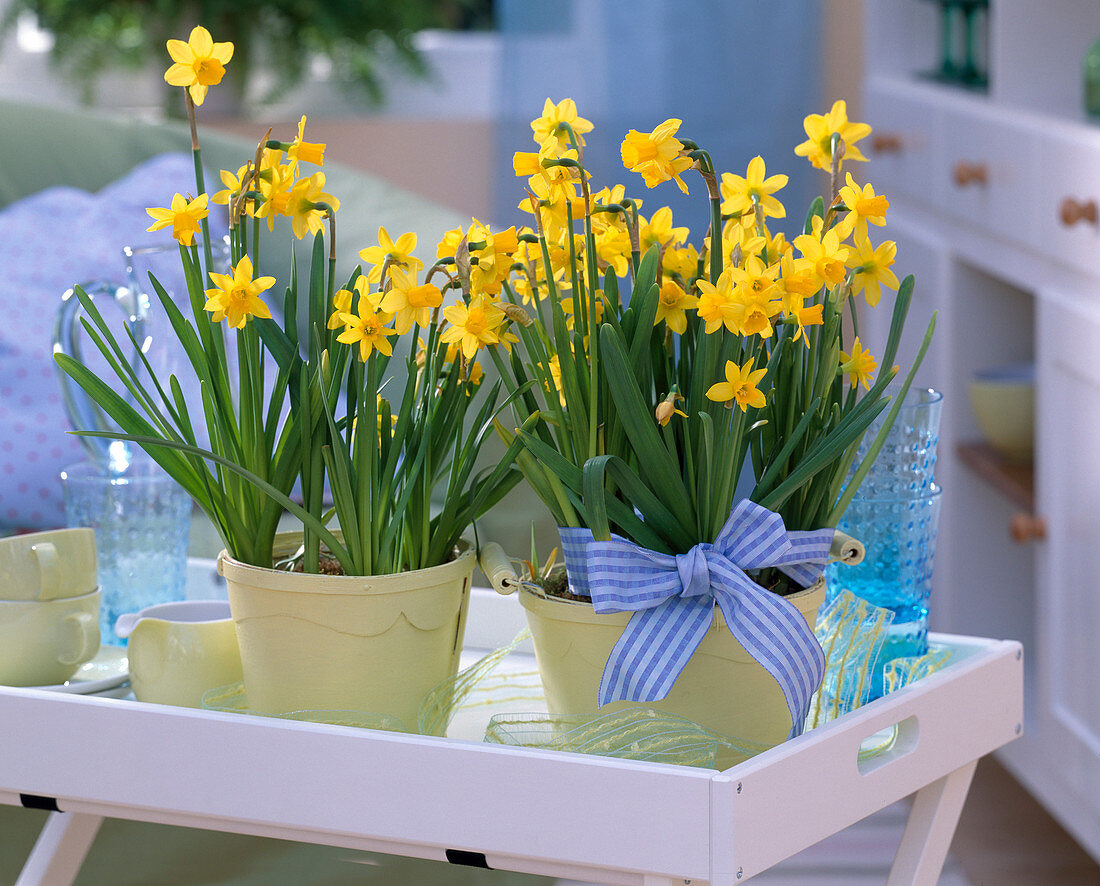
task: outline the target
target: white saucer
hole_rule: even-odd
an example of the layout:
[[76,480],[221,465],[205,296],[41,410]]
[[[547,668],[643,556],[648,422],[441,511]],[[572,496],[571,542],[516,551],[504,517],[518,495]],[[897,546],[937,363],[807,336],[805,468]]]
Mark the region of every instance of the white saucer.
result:
[[102,646],[94,658],[80,666],[74,675],[66,683],[46,686],[28,687],[44,690],[76,694],[91,694],[121,686],[129,679],[128,662],[125,648],[113,646]]

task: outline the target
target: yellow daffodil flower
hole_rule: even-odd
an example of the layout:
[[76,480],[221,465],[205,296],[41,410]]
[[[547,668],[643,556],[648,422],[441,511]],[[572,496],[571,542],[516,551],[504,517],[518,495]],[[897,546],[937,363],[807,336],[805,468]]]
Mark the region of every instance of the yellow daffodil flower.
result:
[[551,137],[563,146],[571,146],[568,133],[563,129],[559,129],[560,124],[567,124],[572,128],[579,146],[585,145],[583,134],[593,130],[593,125],[589,120],[579,117],[575,101],[567,97],[556,104],[548,97],[544,103],[542,115],[531,122],[534,141],[541,146]]
[[849,247],[841,244],[840,232],[834,227],[823,233],[823,220],[816,216],[813,221],[813,233],[800,235],[794,239],[794,246],[799,249],[803,257],[811,261],[816,275],[833,287],[843,281],[846,271],[845,266],[851,251]]
[[460,228],[456,228],[446,232],[437,246],[436,255],[437,258],[446,258],[453,257],[456,253],[465,233]]
[[601,268],[609,267],[613,268],[616,275],[624,278],[628,272],[632,246],[629,233],[624,227],[616,226],[610,226],[599,228],[593,223],[595,244],[598,261]]
[[779,288],[775,280],[780,268],[778,264],[766,266],[754,255],[750,255],[745,261],[743,266],[732,266],[728,270],[734,285],[732,297],[735,309],[732,315],[735,319],[738,333],[742,335],[759,335],[770,338],[773,331],[771,319],[781,311],[783,305],[778,298]]
[[870,134],[871,128],[868,124],[848,122],[845,102],[838,99],[826,115],[812,114],[804,118],[804,129],[809,139],[795,147],[795,155],[806,157],[817,168],[828,171],[832,165],[832,136],[838,133],[844,145],[844,151],[837,168],[845,160],[867,161],[855,144],[860,140]]
[[[228,170],[221,170],[219,176],[225,189],[217,192],[210,197],[210,202],[219,205],[229,205],[242,192],[243,182],[250,169],[250,164],[244,164],[234,173]],[[249,216],[253,216],[255,212],[255,201],[249,198],[245,203],[245,211]]]
[[410,275],[402,268],[395,266],[390,268],[389,275],[390,289],[384,294],[380,305],[382,310],[393,315],[395,328],[398,335],[403,335],[415,324],[426,329],[430,323],[432,310],[442,304],[442,293],[439,288],[429,283],[416,285],[415,274]]
[[[536,176],[529,180],[529,189],[539,203],[541,216],[548,238],[555,239],[568,224],[570,216],[575,220],[583,217],[584,202],[578,198],[574,185],[570,182],[562,182],[552,183],[541,177]],[[529,197],[519,203],[517,209],[534,215],[534,210]]]
[[897,291],[899,285],[898,278],[891,269],[896,257],[897,246],[894,241],[885,241],[875,249],[868,238],[860,243],[851,262],[855,270],[852,282],[852,291],[857,294],[863,292],[868,305],[873,307],[877,305],[881,297],[881,285]]
[[346,325],[342,317],[343,314],[350,313],[352,309],[352,302],[353,294],[348,290],[344,289],[340,289],[333,296],[334,311],[330,316],[327,323],[327,328],[331,330],[339,328]]
[[480,347],[501,342],[498,333],[505,318],[504,312],[487,298],[475,296],[468,305],[461,303],[444,308],[444,316],[450,325],[441,335],[440,340],[444,343],[459,343],[463,356],[468,360],[473,359]]
[[687,327],[687,319],[685,311],[696,307],[698,303],[698,298],[688,294],[674,281],[668,280],[661,284],[658,298],[658,302],[654,325],[658,325],[662,321],[666,322],[668,329],[677,334],[683,334]]
[[384,325],[392,319],[392,315],[379,309],[378,296],[371,297],[368,292],[368,281],[360,275],[355,282],[355,289],[360,294],[355,312],[345,312],[340,314],[340,320],[345,326],[336,341],[347,344],[358,344],[360,361],[365,362],[376,349],[381,353],[388,356],[392,354],[392,345],[388,342],[387,337],[395,334],[395,330]]
[[674,136],[683,122],[679,119],[671,118],[658,125],[651,133],[641,133],[633,129],[628,132],[620,148],[622,160],[627,169],[641,174],[647,187],[651,188],[662,182],[674,179],[684,194],[688,193],[687,186],[679,175],[692,166],[693,160],[682,155],[684,145]]
[[653,244],[661,248],[678,247],[686,242],[689,234],[688,227],[673,227],[672,222],[672,209],[666,206],[657,210],[649,220],[639,217],[639,239],[640,251],[643,255]]
[[272,287],[276,281],[274,277],[266,276],[253,279],[253,264],[246,254],[239,261],[230,275],[211,272],[209,276],[216,288],[204,290],[207,297],[204,310],[212,312],[212,321],[218,323],[225,318],[231,328],[243,328],[251,317],[272,318],[269,309],[260,297],[260,293]]
[[840,364],[838,370],[840,374],[849,373],[852,387],[862,384],[866,390],[870,388],[870,381],[877,367],[877,362],[873,355],[864,348],[856,335],[850,353],[842,351],[839,356]]
[[390,266],[399,266],[415,274],[423,268],[423,262],[411,254],[417,244],[417,235],[411,232],[400,235],[396,241],[392,240],[385,227],[380,227],[378,233],[379,245],[365,248],[359,252],[359,256],[363,261],[373,265],[367,276],[368,283],[376,283],[381,280],[383,267],[388,261]]
[[191,246],[194,236],[201,231],[201,219],[208,217],[208,194],[202,194],[192,200],[188,200],[184,195],[178,193],[173,196],[170,208],[147,208],[146,212],[155,221],[146,231],[153,232],[172,226],[172,236],[182,245]]
[[815,261],[804,258],[795,258],[791,253],[785,253],[780,260],[782,285],[787,297],[795,299],[799,305],[805,299],[814,296],[821,288],[824,281],[817,273]]
[[752,370],[754,360],[750,359],[741,368],[732,360],[727,360],[724,369],[726,381],[712,385],[706,393],[707,398],[716,402],[726,402],[735,401],[743,412],[747,412],[748,407],[761,408],[766,404],[766,397],[757,386],[767,372],[767,368]]
[[[325,218],[328,212],[336,212],[339,208],[339,200],[331,194],[324,192],[325,176],[324,172],[317,172],[307,178],[299,179],[291,189],[288,195],[285,213],[290,217],[293,233],[300,240],[308,234],[315,235],[323,230]],[[318,208],[318,204],[327,204],[328,209]]]
[[173,62],[163,77],[169,85],[188,88],[192,100],[196,106],[202,105],[209,87],[220,83],[225,73],[225,66],[233,57],[234,45],[230,42],[213,42],[211,35],[204,27],[196,26],[191,32],[187,42],[176,39],[169,39],[166,45]]
[[666,250],[662,258],[662,268],[665,274],[677,275],[686,283],[692,280],[698,273],[699,254],[694,245],[688,244],[682,248],[670,248]]
[[510,272],[513,261],[513,256],[519,248],[519,242],[515,226],[493,233],[486,227],[481,240],[475,241],[485,243],[482,247],[471,252],[478,260],[471,268],[471,288],[475,294],[484,293],[497,296]]
[[319,167],[323,165],[325,152],[327,145],[323,143],[310,143],[304,141],[304,133],[307,117],[303,115],[299,121],[297,138],[291,144],[287,150],[288,158],[295,163],[309,163]]
[[885,196],[875,194],[873,186],[868,184],[861,187],[853,178],[851,173],[846,173],[846,186],[839,189],[838,198],[848,211],[836,226],[843,238],[854,232],[857,240],[868,237],[868,223],[884,227],[889,203]]
[[783,174],[766,176],[765,162],[762,157],[756,156],[749,163],[744,177],[729,173],[722,173],[720,189],[723,200],[721,210],[723,214],[755,214],[755,207],[758,203],[761,211],[765,217],[785,218],[786,214],[785,208],[773,194],[784,187],[788,181],[788,176]]
[[740,326],[741,312],[734,298],[731,268],[726,268],[719,277],[716,285],[701,278],[696,282],[700,292],[697,303],[697,314],[705,323],[704,331],[709,334],[716,332],[724,326],[731,332],[740,334]]
[[823,325],[823,304],[812,304],[794,308],[786,313],[788,318],[794,321],[797,326],[797,331],[793,339],[794,343],[801,339],[805,342],[806,348],[810,347],[808,337],[805,333],[805,327],[813,325]]
[[[275,217],[289,215],[289,205],[292,191],[295,185],[293,164],[280,164],[276,159],[267,166],[263,166],[259,178],[259,190],[264,198],[254,213],[257,218],[266,218],[269,231],[273,230]],[[281,152],[277,152],[277,157],[281,157]]]

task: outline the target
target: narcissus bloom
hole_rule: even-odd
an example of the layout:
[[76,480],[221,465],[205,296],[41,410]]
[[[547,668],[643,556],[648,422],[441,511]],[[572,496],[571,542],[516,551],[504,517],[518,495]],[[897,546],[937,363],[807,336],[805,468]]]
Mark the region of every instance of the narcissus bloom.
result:
[[837,229],[841,231],[841,236],[845,237],[854,232],[856,241],[868,237],[868,223],[884,227],[889,203],[885,196],[875,194],[873,186],[868,184],[861,187],[853,178],[850,173],[846,173],[846,186],[839,189],[838,197],[840,201],[848,210],[844,217],[837,223]]
[[571,146],[568,133],[559,126],[564,123],[569,125],[576,137],[578,145],[584,146],[583,134],[593,130],[593,125],[589,120],[579,117],[575,101],[569,98],[563,99],[556,104],[548,97],[544,103],[544,108],[541,116],[531,122],[534,141],[542,147],[552,137],[562,146]]
[[851,250],[848,246],[841,244],[840,232],[834,227],[823,233],[823,222],[819,216],[815,216],[813,222],[813,233],[800,235],[794,239],[794,246],[799,249],[803,257],[811,262],[814,271],[821,280],[834,286],[843,281]]
[[417,244],[417,235],[411,232],[402,234],[394,242],[384,227],[380,227],[378,233],[379,245],[365,248],[359,252],[360,258],[373,266],[367,275],[368,282],[375,283],[381,280],[383,265],[388,261],[391,266],[397,265],[415,274],[424,267],[422,261],[411,255]]
[[651,188],[662,182],[674,179],[684,194],[688,193],[687,186],[680,177],[680,173],[691,167],[693,162],[690,158],[681,155],[684,147],[675,135],[683,121],[671,117],[659,125],[650,133],[641,133],[633,129],[628,132],[620,148],[622,159],[625,167],[642,175],[646,186]]
[[854,339],[850,353],[841,351],[839,358],[840,362],[838,372],[849,374],[852,387],[862,384],[866,390],[870,388],[870,381],[877,367],[877,361],[871,353],[864,349],[857,335]]
[[201,219],[208,217],[208,194],[202,194],[190,201],[184,195],[177,193],[173,198],[170,208],[147,208],[146,212],[155,221],[146,231],[153,232],[171,226],[173,237],[184,246],[191,246],[194,236],[201,231]]
[[666,206],[655,211],[650,219],[639,218],[639,239],[640,251],[643,255],[653,244],[663,248],[678,247],[686,242],[690,232],[687,227],[674,227],[672,223],[673,219],[671,208]]
[[817,168],[828,171],[833,163],[832,148],[832,136],[838,133],[845,148],[837,168],[846,159],[861,161],[867,160],[854,144],[871,133],[871,128],[868,124],[848,122],[845,101],[838,100],[826,115],[812,114],[804,118],[804,129],[809,139],[795,147],[796,155],[806,157]]
[[666,322],[668,329],[675,333],[682,334],[686,331],[687,323],[686,310],[697,307],[698,299],[688,294],[674,281],[668,280],[661,285],[658,298],[658,302],[654,325],[658,325],[662,321]]
[[351,312],[353,295],[351,291],[344,289],[340,289],[333,296],[334,311],[330,316],[327,325],[327,329],[336,329],[346,325],[342,319],[342,315]]
[[225,66],[233,56],[234,46],[231,42],[214,43],[210,34],[204,27],[197,26],[191,32],[187,42],[176,39],[167,40],[166,47],[174,63],[166,72],[164,78],[169,85],[187,87],[195,105],[202,105],[209,87],[220,83],[225,73]]
[[365,362],[375,349],[387,356],[392,355],[392,345],[387,341],[387,337],[395,334],[394,329],[385,326],[393,316],[389,313],[379,310],[378,297],[368,293],[366,279],[361,276],[355,280],[355,289],[360,294],[355,312],[340,313],[340,319],[345,327],[344,331],[337,337],[337,341],[347,344],[358,344],[360,360]]
[[731,332],[740,334],[741,311],[734,299],[733,284],[730,268],[726,268],[719,277],[716,286],[701,278],[696,283],[700,291],[697,304],[697,314],[705,323],[704,331],[709,334],[717,331],[724,326]]
[[723,199],[721,210],[723,214],[754,214],[754,205],[758,202],[762,213],[766,217],[784,218],[786,214],[785,208],[773,194],[784,187],[788,181],[788,176],[783,174],[766,176],[766,166],[762,157],[756,156],[749,163],[744,177],[729,173],[723,173],[720,188]]
[[316,166],[322,166],[324,161],[324,155],[327,145],[323,143],[310,143],[304,141],[304,133],[307,117],[303,115],[298,123],[298,136],[291,144],[287,150],[288,158],[292,161],[298,163],[309,163]]
[[440,340],[444,343],[459,343],[464,357],[468,360],[473,359],[480,347],[500,342],[498,332],[505,318],[504,312],[487,299],[482,297],[474,297],[468,306],[461,302],[444,309],[443,313],[450,326],[442,334]]
[[392,287],[383,295],[380,306],[382,310],[394,315],[394,325],[398,335],[403,335],[415,324],[427,329],[431,320],[431,311],[442,304],[442,293],[439,288],[429,283],[416,285],[415,274],[407,274],[402,268],[394,266],[389,269],[389,281]]
[[[251,164],[244,164],[234,173],[228,170],[220,170],[220,179],[225,188],[209,197],[212,204],[229,205],[241,193],[243,182],[249,171]],[[255,213],[255,201],[249,198],[245,203],[245,210],[250,217]]]
[[868,305],[872,307],[877,305],[881,297],[881,285],[890,289],[897,290],[899,286],[898,278],[891,269],[896,257],[897,247],[895,241],[885,241],[875,249],[869,239],[865,239],[859,245],[851,262],[855,270],[852,282],[852,291],[856,293],[863,292]]
[[[324,192],[325,176],[324,172],[317,172],[307,178],[299,179],[288,192],[284,213],[290,217],[293,233],[299,239],[304,238],[307,233],[315,235],[323,230],[326,213],[338,211],[340,205],[339,200],[331,194]],[[319,204],[327,204],[328,209],[319,208]]]
[[212,321],[217,323],[225,318],[231,328],[243,328],[250,317],[271,318],[270,311],[259,295],[276,283],[275,277],[265,276],[253,280],[253,264],[246,254],[238,262],[231,275],[210,272],[209,276],[216,288],[204,290],[208,298],[204,306],[205,310],[212,312]]
[[756,386],[767,373],[767,368],[752,370],[754,360],[750,359],[740,368],[733,360],[727,360],[724,371],[726,381],[712,385],[706,393],[708,399],[718,402],[736,401],[744,413],[749,407],[762,408],[766,403],[766,396]]

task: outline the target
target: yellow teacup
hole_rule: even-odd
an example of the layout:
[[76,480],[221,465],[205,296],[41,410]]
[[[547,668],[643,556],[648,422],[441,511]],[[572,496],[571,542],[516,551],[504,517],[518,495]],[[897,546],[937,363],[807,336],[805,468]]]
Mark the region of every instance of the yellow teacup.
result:
[[79,665],[94,657],[100,646],[99,618],[100,592],[96,590],[91,593],[52,600],[0,600],[0,684],[19,686],[53,685],[62,683],[74,674]]
[[127,650],[131,684],[135,697],[141,701],[200,708],[203,693],[212,688],[240,681],[242,677],[239,649],[228,602],[216,601],[190,600],[153,605],[134,614],[120,615],[115,628],[118,637],[129,637]]
[[94,531],[89,528],[72,528],[19,535],[0,539],[0,599],[13,600],[47,600],[85,595],[97,588],[97,563]]

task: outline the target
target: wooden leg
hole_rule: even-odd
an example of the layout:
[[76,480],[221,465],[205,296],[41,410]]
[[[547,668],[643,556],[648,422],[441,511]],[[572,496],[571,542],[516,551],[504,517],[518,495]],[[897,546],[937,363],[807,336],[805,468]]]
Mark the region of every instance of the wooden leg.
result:
[[54,811],[50,814],[15,885],[20,886],[71,886],[77,875],[103,820],[101,816]]
[[976,759],[921,789],[917,793],[886,886],[934,886],[939,878],[977,763]]

